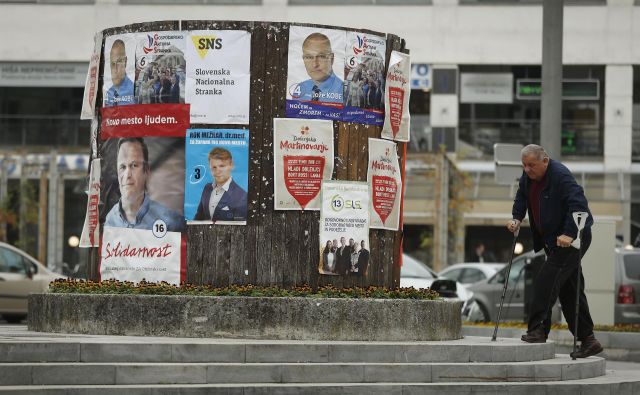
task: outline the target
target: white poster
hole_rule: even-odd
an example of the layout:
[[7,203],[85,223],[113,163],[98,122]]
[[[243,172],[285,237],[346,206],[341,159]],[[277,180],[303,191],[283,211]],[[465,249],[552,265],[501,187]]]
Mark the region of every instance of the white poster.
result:
[[333,122],[325,120],[287,119],[274,119],[274,161],[275,199],[274,206],[276,210],[320,210],[320,192],[322,180],[331,180],[334,164],[334,147]]
[[100,267],[100,280],[112,279],[137,283],[143,280],[156,283],[163,281],[175,285],[180,285],[181,271],[181,232],[162,232],[158,229],[146,230],[105,226],[103,230],[103,237]]
[[79,248],[99,247],[99,213],[100,189],[101,171],[100,158],[92,159],[89,178],[88,200],[85,219],[80,241]]
[[346,181],[323,181],[321,198],[322,202],[320,224],[320,243],[319,247],[320,261],[318,269],[320,274],[351,276],[367,276],[370,255],[369,244],[369,187],[367,183]]
[[185,103],[185,79],[186,75],[185,46],[187,33],[178,31],[164,31],[162,32],[155,32],[139,33],[136,37],[137,46],[136,57],[135,102],[139,104],[178,103]]
[[107,107],[134,104],[135,102],[134,92],[136,43],[135,34],[131,33],[129,34],[115,35],[106,37],[105,41],[104,54],[103,97],[103,107]]
[[187,39],[186,48],[186,87],[185,92],[186,102],[191,104],[191,123],[220,124],[249,124],[250,76],[250,62],[251,34],[246,31],[220,30],[191,31]]
[[376,228],[394,230],[398,230],[400,214],[400,208],[402,189],[402,181],[400,168],[396,149],[396,143],[386,140],[369,138],[369,160],[367,178],[371,193],[369,210],[371,219],[370,228]]
[[399,141],[408,142],[410,137],[409,131],[410,127],[409,102],[411,89],[410,82],[410,58],[408,54],[392,51],[386,78],[385,99],[385,117],[383,129],[381,135],[384,138]]
[[102,32],[100,31],[94,35],[94,47],[90,61],[86,79],[82,106],[80,119],[93,119],[95,114],[95,105],[98,86],[97,85],[103,38]]
[[288,118],[310,118],[338,120],[342,120],[344,85],[343,80],[346,36],[346,32],[342,30],[326,29],[312,27],[290,26],[289,43],[286,106],[285,113]]

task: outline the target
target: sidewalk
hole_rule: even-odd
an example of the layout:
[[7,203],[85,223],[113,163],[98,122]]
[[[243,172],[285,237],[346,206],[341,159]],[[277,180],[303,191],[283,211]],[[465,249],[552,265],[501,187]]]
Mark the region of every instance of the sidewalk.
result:
[[[634,362],[640,362],[640,333],[634,332],[613,332],[595,331],[595,335],[605,349],[601,356],[608,360]],[[571,352],[573,345],[573,337],[568,330],[552,330],[549,335],[549,339],[556,343],[556,352],[564,354]],[[463,335],[468,336],[491,337],[495,327],[463,326],[462,331]],[[520,338],[527,330],[520,328],[499,328],[498,333],[498,337],[507,338]]]

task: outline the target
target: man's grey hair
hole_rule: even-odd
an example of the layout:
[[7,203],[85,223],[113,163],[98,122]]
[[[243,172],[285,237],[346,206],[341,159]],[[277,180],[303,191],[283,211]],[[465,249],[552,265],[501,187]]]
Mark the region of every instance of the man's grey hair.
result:
[[521,157],[523,158],[526,156],[533,155],[537,158],[536,159],[540,161],[544,160],[544,158],[549,158],[549,156],[542,146],[540,146],[535,144],[530,144],[526,146],[521,150]]

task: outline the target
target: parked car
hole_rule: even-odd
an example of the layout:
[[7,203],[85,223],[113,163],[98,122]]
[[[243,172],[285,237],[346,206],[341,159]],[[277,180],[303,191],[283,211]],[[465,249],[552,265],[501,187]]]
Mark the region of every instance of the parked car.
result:
[[30,293],[46,292],[50,282],[63,276],[49,270],[34,258],[22,251],[8,244],[0,242],[0,313],[7,322],[12,323],[18,323],[27,317],[27,298]]
[[614,312],[614,323],[619,324],[640,324],[640,248],[628,249],[616,248],[616,259],[615,278],[616,296]]
[[[434,282],[439,278],[437,274],[425,264],[406,254],[403,254],[401,271],[400,274],[400,287],[413,287],[417,289],[422,288],[431,288]],[[456,283],[456,297],[464,301],[469,300],[472,294],[460,283]],[[448,292],[441,292],[442,296],[448,297]],[[433,288],[437,290],[435,286]]]
[[491,277],[506,265],[503,263],[460,263],[452,265],[439,272],[438,275],[441,278],[446,278],[454,280],[466,286],[470,285]]
[[[468,286],[468,290],[474,294],[463,310],[463,319],[471,321],[496,322],[506,276],[507,268],[505,264],[502,269],[489,278]],[[525,265],[531,265],[542,264],[545,260],[545,255],[543,250],[536,253],[532,250],[513,259],[511,270],[509,276],[508,288],[506,293],[501,316],[501,321],[522,321],[525,317]],[[562,318],[559,302],[556,302],[552,310],[552,323],[559,323]]]

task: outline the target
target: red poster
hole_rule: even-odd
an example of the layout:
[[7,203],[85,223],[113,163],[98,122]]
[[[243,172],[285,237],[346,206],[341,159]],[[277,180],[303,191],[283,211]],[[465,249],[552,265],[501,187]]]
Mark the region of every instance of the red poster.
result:
[[103,140],[116,137],[147,136],[170,137],[184,137],[187,129],[190,125],[190,104],[144,104],[142,105],[125,105],[121,106],[105,107],[101,109],[102,120],[101,125],[101,136]]
[[388,176],[384,176],[372,175],[373,199],[372,201],[374,209],[380,217],[383,223],[384,223],[394,207],[394,203],[396,199],[397,189],[397,184],[394,178]]
[[284,155],[284,178],[287,191],[291,194],[304,210],[307,204],[319,194],[324,172],[325,158],[320,156],[294,156]]
[[390,112],[389,116],[394,139],[395,138],[399,130],[402,119],[403,114],[404,96],[404,91],[400,88],[393,87],[389,87],[388,90],[389,97],[388,98],[390,105]]

